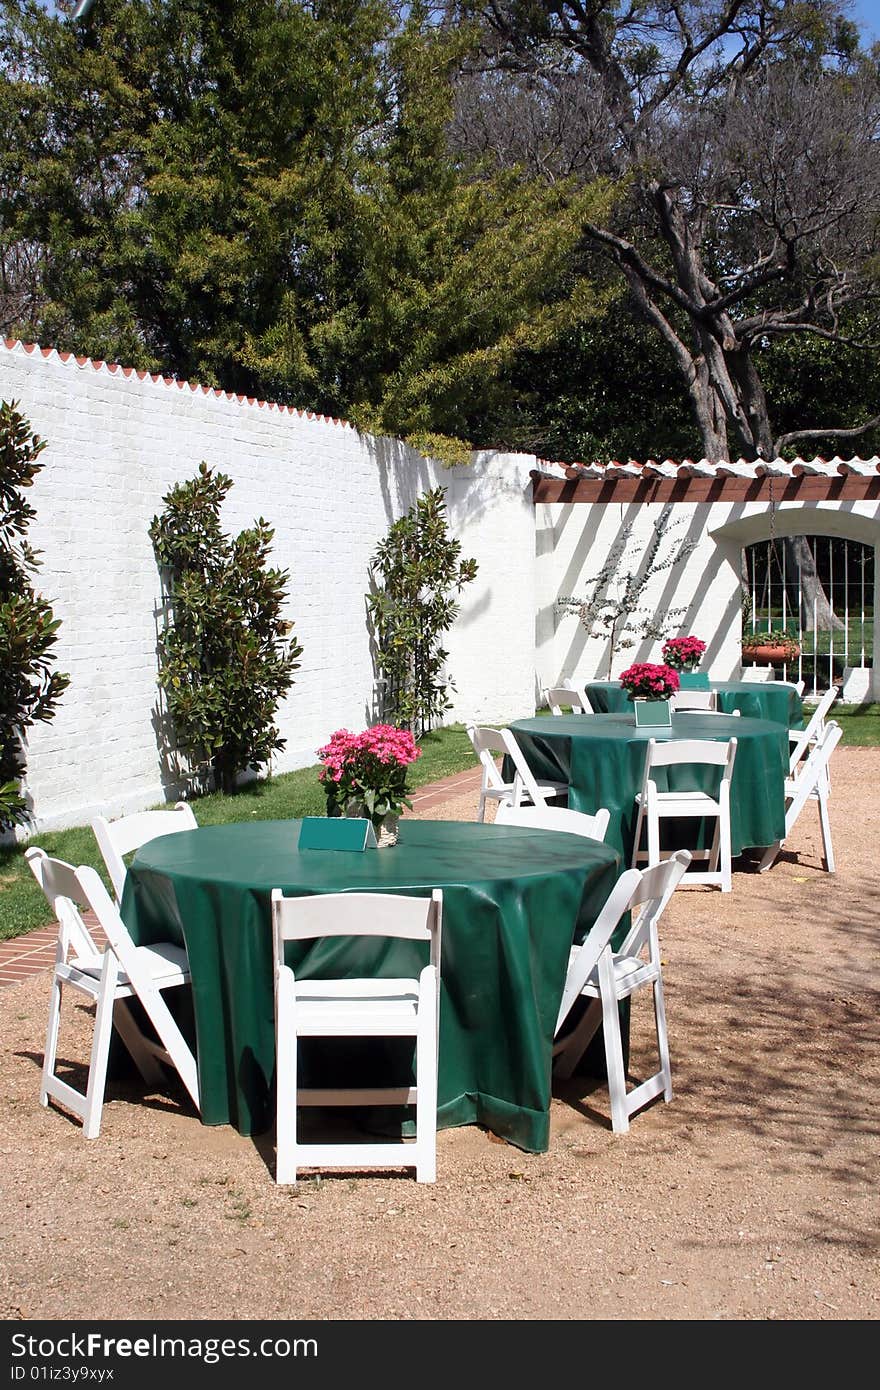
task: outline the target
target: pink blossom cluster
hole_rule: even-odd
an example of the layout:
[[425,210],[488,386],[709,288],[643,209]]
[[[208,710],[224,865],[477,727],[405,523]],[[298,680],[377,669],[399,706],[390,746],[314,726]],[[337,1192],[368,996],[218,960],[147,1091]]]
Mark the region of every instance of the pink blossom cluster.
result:
[[620,683],[632,696],[653,699],[667,698],[680,689],[680,682],[678,672],[670,666],[651,663],[635,663],[621,674]]
[[316,751],[325,768],[319,774],[320,780],[342,781],[343,775],[350,776],[364,786],[369,786],[383,779],[383,770],[392,765],[402,769],[418,759],[423,751],[417,747],[411,732],[386,724],[377,724],[356,735],[343,728],[333,733],[328,744]]
[[669,639],[663,643],[662,656],[667,665],[677,670],[691,670],[696,668],[706,650],[706,643],[693,635]]

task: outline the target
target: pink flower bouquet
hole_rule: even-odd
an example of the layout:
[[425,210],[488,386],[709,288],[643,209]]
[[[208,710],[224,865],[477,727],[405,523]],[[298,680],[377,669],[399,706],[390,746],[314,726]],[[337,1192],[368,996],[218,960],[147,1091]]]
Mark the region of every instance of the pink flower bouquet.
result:
[[318,756],[324,766],[319,774],[326,795],[328,816],[364,814],[378,830],[386,818],[398,816],[404,807],[412,808],[406,793],[407,768],[422,755],[410,731],[379,723],[358,734],[342,729],[333,733],[328,744],[318,750]]
[[635,663],[621,674],[620,683],[628,692],[631,698],[644,698],[653,700],[666,699],[679,690],[680,684],[678,672],[672,666],[649,663]]
[[662,646],[662,656],[667,666],[679,671],[692,671],[696,670],[706,649],[706,643],[694,636],[689,636],[667,639]]

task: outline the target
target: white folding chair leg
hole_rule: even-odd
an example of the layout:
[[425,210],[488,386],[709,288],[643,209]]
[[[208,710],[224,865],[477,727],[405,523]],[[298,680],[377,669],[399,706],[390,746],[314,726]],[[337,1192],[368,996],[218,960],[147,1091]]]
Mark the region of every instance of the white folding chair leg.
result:
[[105,952],[102,973],[102,992],[97,1001],[95,1022],[83,1125],[84,1137],[88,1139],[97,1138],[99,1134],[113,1022],[114,1000],[118,968],[114,955],[109,950]]
[[664,1102],[669,1103],[673,1097],[671,1063],[668,1042],[668,1034],[662,978],[658,976],[653,985],[653,994],[655,1014],[655,1024],[660,1067],[659,1075],[662,1080]]
[[483,822],[485,817],[486,801],[486,795],[484,790],[481,790],[478,806],[477,817],[477,822]]
[[601,1002],[592,998],[575,1028],[566,1037],[556,1056],[553,1067],[554,1074],[561,1079],[570,1079],[577,1064],[598,1030],[602,1017]]
[[[437,1045],[438,1038],[436,1001],[436,990],[428,986],[423,975],[420,990],[419,1026],[416,1041],[416,1065],[417,1089],[416,1112],[416,1182],[436,1182],[437,1069],[438,1062]],[[435,974],[433,967],[428,967],[431,975]]]
[[818,792],[818,803],[825,861],[827,872],[836,873],[831,835],[831,831],[827,800],[824,788],[820,785]]
[[775,862],[784,844],[784,840],[779,840],[767,848],[760,862],[758,871],[763,873],[770,869]]
[[731,820],[729,798],[729,784],[724,783],[721,788],[720,793],[722,812],[719,822],[720,835],[719,842],[720,850],[721,892],[732,892],[732,855]]
[[638,857],[641,846],[642,827],[644,822],[645,810],[644,804],[640,801],[638,808],[633,845],[633,853],[631,863],[631,867],[638,867]]
[[653,813],[651,806],[653,788],[649,786],[648,793],[649,805],[648,809],[647,822],[648,857],[647,862],[649,868],[660,864],[660,836],[659,817],[654,806]]
[[607,1074],[613,1133],[623,1133],[629,1131],[629,1123],[626,1096],[626,1077],[620,1026],[619,1007],[616,996],[613,963],[611,948],[607,947],[600,957],[597,968],[601,993],[603,1031],[605,1047]]
[[50,998],[49,1015],[43,1065],[41,1078],[40,1101],[43,1106],[49,1106],[50,1084],[55,1072],[62,994],[61,981],[54,975]]
[[[297,1094],[297,1040],[293,1023],[296,1005],[294,1001],[289,1011],[276,1011],[279,1015],[277,1048],[276,1083],[279,1094],[288,1096]],[[276,1141],[276,1183],[281,1184],[295,1184],[297,1180],[297,1105],[276,1106],[278,1115]],[[291,1024],[289,1030],[286,1025],[289,1019]]]

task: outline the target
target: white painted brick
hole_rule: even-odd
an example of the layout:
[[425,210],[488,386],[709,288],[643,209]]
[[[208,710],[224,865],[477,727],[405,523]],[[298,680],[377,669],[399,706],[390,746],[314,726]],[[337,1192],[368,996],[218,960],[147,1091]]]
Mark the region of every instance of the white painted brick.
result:
[[396,441],[361,436],[348,425],[147,378],[18,346],[0,346],[0,398],[15,401],[48,445],[32,496],[37,512],[29,537],[44,553],[38,586],[61,620],[57,664],[73,678],[53,722],[30,731],[27,784],[37,827],[85,822],[98,811],[116,814],[163,800],[162,765],[153,723],[158,701],[156,654],[160,584],[147,530],[169,487],[192,476],[203,459],[234,479],[222,518],[227,531],[237,531],[262,515],[274,528],[272,563],[290,571],[288,609],[304,651],[294,687],[279,707],[278,724],[288,744],[274,766],[277,772],[314,764],[317,749],[336,727],[362,728],[373,705],[373,678],[365,609],[369,559],[390,526],[428,486],[446,486],[450,529],[479,563],[478,579],[463,593],[461,615],[448,638],[449,668],[457,687],[449,719],[508,719],[534,706],[534,623],[533,522],[528,473],[534,459],[486,454],[469,467],[443,471]]

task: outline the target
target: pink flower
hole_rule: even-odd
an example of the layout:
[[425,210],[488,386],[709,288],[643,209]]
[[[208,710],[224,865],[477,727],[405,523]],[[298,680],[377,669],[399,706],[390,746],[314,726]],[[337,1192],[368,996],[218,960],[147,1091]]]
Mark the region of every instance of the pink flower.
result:
[[620,675],[621,685],[634,697],[667,698],[679,689],[680,683],[678,672],[668,665],[660,665],[652,663],[635,663]]
[[662,653],[665,662],[676,670],[686,670],[695,669],[706,649],[706,643],[697,637],[689,636],[669,639],[663,644]]

